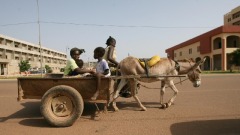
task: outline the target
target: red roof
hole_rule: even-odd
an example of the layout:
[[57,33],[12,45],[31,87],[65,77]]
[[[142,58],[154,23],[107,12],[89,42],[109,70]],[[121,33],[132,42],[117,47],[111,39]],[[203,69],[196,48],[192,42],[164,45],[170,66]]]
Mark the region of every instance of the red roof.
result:
[[194,43],[199,42],[200,42],[200,53],[203,54],[210,53],[211,51],[211,37],[212,37],[219,34],[224,33],[240,33],[240,26],[234,25],[229,25],[225,26],[221,26],[217,28],[203,34],[186,41],[177,45],[172,47],[165,50],[166,53],[170,54],[170,57],[173,58],[173,54],[174,50],[187,46],[188,46]]

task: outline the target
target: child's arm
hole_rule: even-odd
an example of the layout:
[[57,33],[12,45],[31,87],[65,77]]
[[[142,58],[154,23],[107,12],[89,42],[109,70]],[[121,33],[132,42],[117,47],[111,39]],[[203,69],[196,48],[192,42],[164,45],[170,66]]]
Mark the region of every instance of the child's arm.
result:
[[76,68],[74,71],[80,74],[88,73],[95,74],[95,72],[96,71],[87,69],[81,68]]
[[109,74],[109,69],[105,69],[103,75],[105,75]]

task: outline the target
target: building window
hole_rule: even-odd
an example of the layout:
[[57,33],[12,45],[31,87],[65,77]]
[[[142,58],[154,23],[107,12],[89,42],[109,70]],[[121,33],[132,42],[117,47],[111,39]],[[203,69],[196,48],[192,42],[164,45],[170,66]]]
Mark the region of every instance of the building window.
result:
[[190,47],[189,52],[189,54],[192,54],[192,49]]
[[236,47],[237,47],[237,43],[235,39],[233,42],[233,46]]
[[238,18],[240,15],[240,11],[234,14],[233,15],[233,19]]
[[221,42],[219,42],[218,45],[218,49],[222,48]]
[[240,20],[235,22],[234,21],[233,25],[240,25]]
[[182,52],[181,53],[180,51],[179,56],[182,56]]
[[200,52],[200,46],[197,46],[197,52]]

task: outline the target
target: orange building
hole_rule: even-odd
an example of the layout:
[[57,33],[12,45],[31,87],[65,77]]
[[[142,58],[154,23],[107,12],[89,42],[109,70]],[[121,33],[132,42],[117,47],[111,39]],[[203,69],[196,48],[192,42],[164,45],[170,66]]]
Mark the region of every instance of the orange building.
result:
[[187,59],[191,58],[195,60],[196,61],[198,61],[206,56],[206,60],[202,67],[200,67],[204,70],[220,70],[224,71],[229,70],[231,66],[230,63],[230,59],[229,54],[235,50],[240,48],[240,26],[236,25],[224,25],[196,37],[165,50],[165,51],[169,57],[175,60],[179,60],[187,58]]

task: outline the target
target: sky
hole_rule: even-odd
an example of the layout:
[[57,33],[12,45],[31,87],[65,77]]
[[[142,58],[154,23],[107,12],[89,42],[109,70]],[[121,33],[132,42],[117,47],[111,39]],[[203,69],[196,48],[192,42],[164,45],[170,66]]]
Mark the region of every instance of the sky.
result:
[[[161,57],[167,57],[165,50],[218,27],[223,25],[223,16],[240,5],[240,0],[38,0],[38,5],[36,0],[0,0],[0,34],[21,40],[36,44],[38,45],[40,40],[41,46],[69,54],[70,49],[74,47],[85,49],[86,53],[82,54],[81,57],[84,61],[96,61],[93,57],[93,52],[96,47],[106,47],[106,41],[110,35],[116,39],[117,61],[120,61],[129,55],[141,58],[148,58],[158,54]],[[40,28],[38,24],[38,17],[39,17]],[[39,13],[38,11],[39,4]]]

